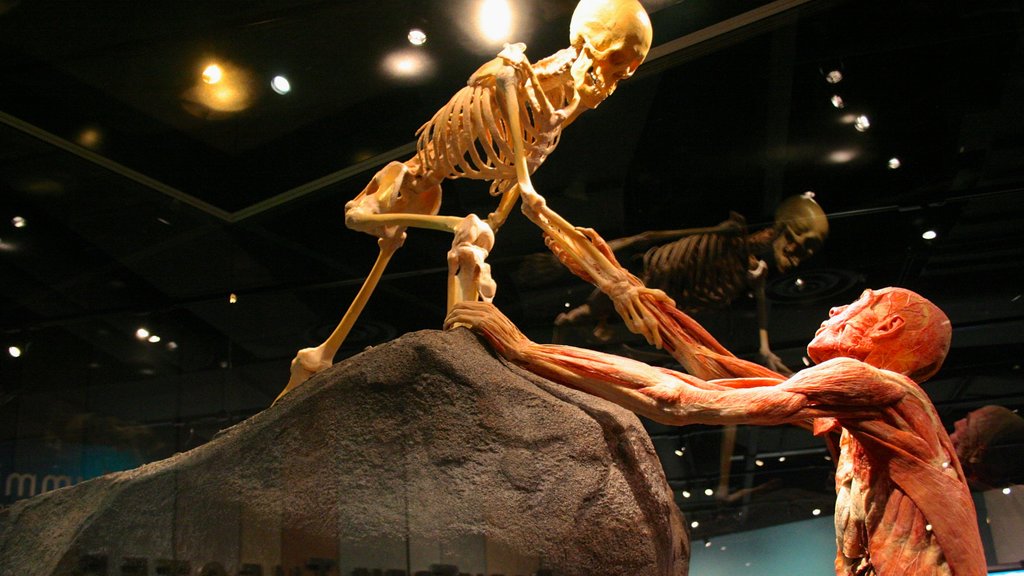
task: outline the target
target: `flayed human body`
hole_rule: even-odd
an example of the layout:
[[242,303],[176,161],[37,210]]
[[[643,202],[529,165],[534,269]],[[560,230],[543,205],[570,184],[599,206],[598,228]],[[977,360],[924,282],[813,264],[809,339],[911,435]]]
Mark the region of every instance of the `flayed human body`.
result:
[[812,424],[815,433],[840,432],[836,480],[837,575],[981,575],[987,573],[973,506],[956,454],[928,397],[910,376],[923,381],[938,369],[949,347],[949,322],[938,308],[912,292],[891,288],[866,292],[852,305],[834,309],[807,349],[816,364],[787,379],[764,374],[763,368],[717,351],[713,339],[680,312],[667,310],[660,318],[664,338],[689,348],[690,353],[732,376],[710,380],[603,353],[578,348],[532,343],[489,303],[462,303],[451,312],[448,322],[469,325],[486,337],[501,355],[534,373],[607,399],[654,420],[671,425],[701,424]]

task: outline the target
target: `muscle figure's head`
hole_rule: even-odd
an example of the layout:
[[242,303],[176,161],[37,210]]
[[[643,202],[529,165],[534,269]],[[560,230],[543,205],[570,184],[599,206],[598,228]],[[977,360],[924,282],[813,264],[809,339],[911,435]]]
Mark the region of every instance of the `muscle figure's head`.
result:
[[809,357],[817,363],[838,357],[848,357],[863,361],[877,367],[904,374],[920,383],[932,376],[939,369],[949,349],[951,334],[950,322],[944,313],[928,300],[913,292],[902,288],[887,288],[876,291],[867,290],[852,304],[831,309],[830,318],[823,323],[808,347]]

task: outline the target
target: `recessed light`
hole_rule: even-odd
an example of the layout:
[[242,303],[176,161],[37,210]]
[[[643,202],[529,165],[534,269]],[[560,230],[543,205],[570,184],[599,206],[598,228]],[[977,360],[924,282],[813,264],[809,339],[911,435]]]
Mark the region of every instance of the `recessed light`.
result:
[[279,75],[273,78],[271,82],[271,87],[274,92],[281,95],[288,94],[291,90],[290,81],[285,76]]
[[426,43],[427,39],[425,32],[418,28],[414,28],[409,31],[407,37],[410,43],[416,46],[421,46]]
[[934,230],[928,230],[922,233],[922,238],[926,240],[933,240],[937,238],[937,232]]
[[9,355],[13,358],[19,358],[22,354],[22,349],[17,346],[9,346],[8,351]]

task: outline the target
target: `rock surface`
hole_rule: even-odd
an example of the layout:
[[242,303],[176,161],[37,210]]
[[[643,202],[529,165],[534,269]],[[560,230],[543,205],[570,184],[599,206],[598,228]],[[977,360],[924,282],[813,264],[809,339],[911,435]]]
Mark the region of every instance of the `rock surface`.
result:
[[686,575],[689,550],[680,516],[648,436],[634,415],[610,403],[554,384],[499,361],[476,336],[462,329],[451,332],[422,331],[369,350],[314,377],[274,406],[225,431],[208,444],[166,460],[32,498],[0,512],[0,574],[14,576],[65,574],[276,574],[360,574],[429,574]]

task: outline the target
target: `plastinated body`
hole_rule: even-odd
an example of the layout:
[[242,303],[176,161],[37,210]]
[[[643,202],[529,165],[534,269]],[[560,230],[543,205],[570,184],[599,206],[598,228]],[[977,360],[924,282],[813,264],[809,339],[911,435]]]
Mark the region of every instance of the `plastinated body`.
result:
[[981,576],[987,573],[972,501],[956,453],[928,397],[917,384],[937,372],[948,350],[951,331],[947,317],[935,305],[909,290],[890,288],[877,291],[868,290],[851,305],[834,308],[808,347],[808,354],[817,364],[787,379],[765,374],[764,368],[721,353],[718,344],[682,313],[658,301],[651,304],[664,309],[658,330],[729,377],[708,380],[608,354],[572,347],[532,343],[489,303],[461,303],[449,315],[449,324],[468,325],[486,337],[502,356],[539,375],[602,397],[664,424],[811,424],[816,434],[839,431],[836,489],[837,575],[938,575]]

